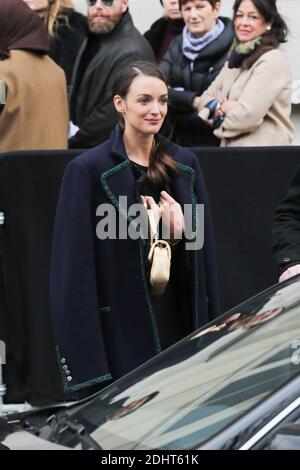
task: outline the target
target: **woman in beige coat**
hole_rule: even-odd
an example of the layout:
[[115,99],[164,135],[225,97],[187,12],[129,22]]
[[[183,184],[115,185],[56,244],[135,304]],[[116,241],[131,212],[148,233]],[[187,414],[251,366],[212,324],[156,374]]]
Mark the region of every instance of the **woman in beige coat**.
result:
[[287,30],[286,26],[277,9],[275,0],[236,0],[234,6],[234,24],[236,38],[229,59],[216,79],[198,101],[199,116],[209,121],[213,127],[215,135],[221,139],[221,146],[278,146],[290,144],[293,137],[293,126],[290,120],[291,108],[291,74],[289,65],[282,51],[278,49],[280,43],[285,41]]
[[65,77],[63,72],[48,56],[48,37],[42,21],[38,15],[34,12],[21,0],[1,0],[0,5],[0,80],[2,91],[2,99],[0,105],[0,152],[29,149],[46,149],[67,148],[68,115]]

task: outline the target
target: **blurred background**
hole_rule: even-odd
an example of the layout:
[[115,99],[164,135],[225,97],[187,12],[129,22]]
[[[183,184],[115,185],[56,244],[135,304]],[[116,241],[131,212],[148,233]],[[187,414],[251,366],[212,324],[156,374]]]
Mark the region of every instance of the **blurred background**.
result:
[[[300,62],[298,59],[298,53],[300,42],[300,0],[277,0],[278,8],[288,25],[290,30],[289,41],[284,47],[290,62],[293,73],[293,112],[292,116],[293,122],[296,128],[296,134],[292,145],[300,145]],[[162,8],[159,0],[129,0],[130,11],[134,19],[135,24],[141,33],[144,33],[156,19],[162,15]],[[222,4],[221,15],[231,17],[232,11],[233,0],[222,0]],[[76,8],[82,12],[86,12],[86,0],[73,0]]]

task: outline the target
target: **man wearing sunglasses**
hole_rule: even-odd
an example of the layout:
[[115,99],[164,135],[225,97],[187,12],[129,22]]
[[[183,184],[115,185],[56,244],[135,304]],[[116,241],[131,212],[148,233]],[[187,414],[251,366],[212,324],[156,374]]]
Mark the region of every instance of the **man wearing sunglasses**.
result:
[[118,116],[112,102],[112,85],[116,71],[129,62],[137,60],[146,60],[155,61],[154,55],[148,43],[135,27],[128,9],[128,0],[86,0],[88,7],[88,17],[89,33],[78,54],[75,65],[70,90],[70,108],[71,120],[79,129],[69,140],[69,148],[88,148],[96,146],[107,139],[118,121]]

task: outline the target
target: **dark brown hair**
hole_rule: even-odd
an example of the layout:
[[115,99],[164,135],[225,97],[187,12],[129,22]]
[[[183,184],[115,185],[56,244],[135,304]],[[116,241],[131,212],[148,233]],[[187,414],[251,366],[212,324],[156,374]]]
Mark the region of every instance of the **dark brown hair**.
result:
[[[181,10],[183,6],[184,5],[189,2],[192,1],[196,1],[194,0],[179,0],[179,9]],[[209,3],[210,3],[212,7],[216,7],[215,6],[218,2],[219,4],[221,0],[205,0]]]
[[[279,13],[277,9],[276,0],[251,0],[253,4],[258,11],[263,17],[266,22],[271,24],[271,30],[264,34],[273,37],[280,43],[286,42],[286,38],[288,33],[288,29],[285,22]],[[235,19],[236,14],[243,0],[235,0],[233,7],[233,13],[234,11],[233,19]]]
[[[167,80],[163,71],[154,63],[146,61],[137,61],[127,65],[117,72],[112,88],[113,96],[119,95],[123,100],[127,97],[131,84],[136,77],[141,76],[155,77],[162,81],[167,85]],[[164,185],[170,181],[172,173],[178,174],[179,171],[174,161],[164,150],[161,144],[161,142],[156,140],[151,152],[147,178],[155,185],[159,187]],[[124,120],[122,115],[120,115],[120,125],[124,130]]]

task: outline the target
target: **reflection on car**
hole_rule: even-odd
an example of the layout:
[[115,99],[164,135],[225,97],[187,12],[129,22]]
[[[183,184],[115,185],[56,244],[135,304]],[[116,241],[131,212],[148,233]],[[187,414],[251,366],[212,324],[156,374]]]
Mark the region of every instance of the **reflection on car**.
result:
[[299,433],[300,419],[300,275],[284,283],[275,286],[245,302],[189,336],[92,397],[67,408],[41,410],[24,415],[9,415],[2,418],[7,431],[0,431],[3,445],[12,448],[13,437],[19,432],[24,432],[24,422],[28,434],[68,448],[123,450],[131,449],[142,450],[160,449],[164,450],[205,449],[270,449],[300,445]]

